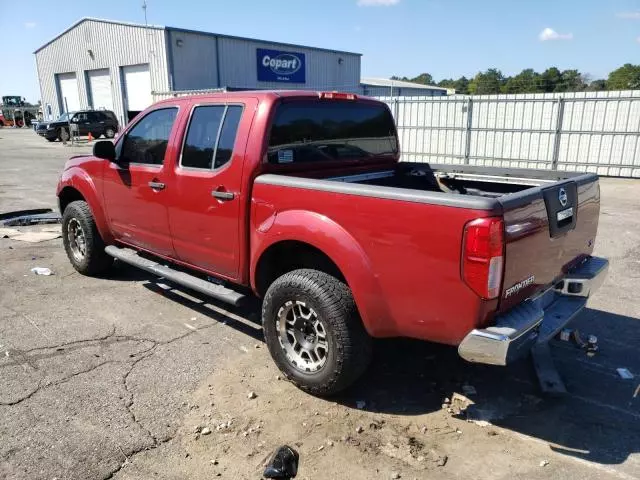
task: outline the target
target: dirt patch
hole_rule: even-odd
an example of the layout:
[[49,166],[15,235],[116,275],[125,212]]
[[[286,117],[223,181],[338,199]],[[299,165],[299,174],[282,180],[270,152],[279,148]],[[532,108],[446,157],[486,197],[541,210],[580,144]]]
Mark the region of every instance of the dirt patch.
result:
[[[164,478],[178,478],[188,473],[189,478],[213,478],[253,479],[260,478],[266,462],[278,445],[290,445],[300,453],[299,479],[440,478],[462,475],[472,475],[476,478],[492,478],[495,473],[505,474],[538,473],[540,462],[548,458],[549,450],[546,445],[527,445],[528,452],[519,453],[518,463],[511,458],[514,439],[504,434],[503,430],[492,426],[482,427],[454,417],[448,407],[418,415],[387,414],[367,410],[367,399],[339,402],[316,398],[301,391],[282,379],[263,346],[231,357],[193,393],[186,416],[176,436],[165,448],[139,455],[119,472],[118,478],[137,478],[160,475]],[[485,458],[493,464],[491,470],[472,471],[470,459]],[[545,476],[555,468],[551,465],[545,468]]]

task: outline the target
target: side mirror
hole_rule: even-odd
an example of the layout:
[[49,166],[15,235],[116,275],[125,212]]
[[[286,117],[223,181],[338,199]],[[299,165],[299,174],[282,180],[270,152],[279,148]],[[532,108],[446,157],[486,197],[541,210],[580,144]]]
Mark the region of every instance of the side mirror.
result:
[[107,140],[102,140],[95,143],[93,147],[93,156],[113,162],[117,161],[116,160],[116,156],[115,145],[111,141]]

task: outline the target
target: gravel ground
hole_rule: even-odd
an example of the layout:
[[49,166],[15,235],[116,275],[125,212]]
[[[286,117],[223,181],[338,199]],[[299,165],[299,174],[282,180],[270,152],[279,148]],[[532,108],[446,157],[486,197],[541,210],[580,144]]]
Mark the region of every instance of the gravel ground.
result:
[[[279,378],[264,346],[257,311],[229,311],[226,306],[161,283],[146,274],[120,264],[107,278],[87,278],[76,274],[66,259],[59,239],[33,244],[0,238],[0,479],[36,479],[259,478],[265,457],[276,447],[286,442],[301,453],[300,479],[428,478],[640,478],[640,394],[633,396],[640,383],[640,298],[638,287],[640,264],[640,180],[602,179],[602,207],[596,253],[611,259],[610,277],[572,326],[599,336],[600,352],[591,358],[567,343],[553,342],[552,352],[570,393],[562,398],[547,398],[540,394],[530,361],[503,368],[471,365],[459,360],[454,349],[414,341],[394,340],[376,342],[374,364],[362,380],[343,395],[329,401],[310,397]],[[30,131],[0,129],[0,211],[55,206],[55,183],[66,158],[89,151],[91,146],[68,146],[47,142]],[[471,384],[478,393],[468,396],[480,410],[492,414],[492,426],[467,422],[455,401],[448,411],[442,403]],[[29,271],[33,266],[51,267],[55,276],[36,276]],[[623,366],[636,376],[624,381],[615,370]]]

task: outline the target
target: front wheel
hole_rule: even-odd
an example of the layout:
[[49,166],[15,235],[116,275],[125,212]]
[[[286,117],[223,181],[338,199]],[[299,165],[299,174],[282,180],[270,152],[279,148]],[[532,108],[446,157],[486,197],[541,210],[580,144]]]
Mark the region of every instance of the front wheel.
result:
[[62,234],[64,247],[71,264],[79,273],[90,276],[98,275],[106,271],[113,263],[114,259],[104,252],[105,245],[97,229],[91,210],[85,201],[73,201],[65,208],[62,218]]
[[263,303],[262,316],[265,339],[271,355],[282,372],[301,389],[320,396],[332,395],[348,387],[367,369],[371,356],[371,340],[364,328],[350,290],[343,282],[326,273],[309,269],[300,269],[288,273],[280,277],[269,287]]
[[106,138],[110,138],[108,139],[114,138],[115,134],[115,130],[113,128],[109,127],[104,132]]

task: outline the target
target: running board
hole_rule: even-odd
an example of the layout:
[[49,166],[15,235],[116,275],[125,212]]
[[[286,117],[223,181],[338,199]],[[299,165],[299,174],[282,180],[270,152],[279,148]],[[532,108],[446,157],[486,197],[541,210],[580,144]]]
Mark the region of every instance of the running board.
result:
[[121,261],[139,268],[155,275],[165,278],[170,281],[224,302],[237,306],[246,298],[246,296],[234,290],[229,289],[221,285],[215,284],[184,272],[173,269],[170,267],[156,262],[140,256],[135,250],[110,245],[105,248],[105,252],[109,255]]

